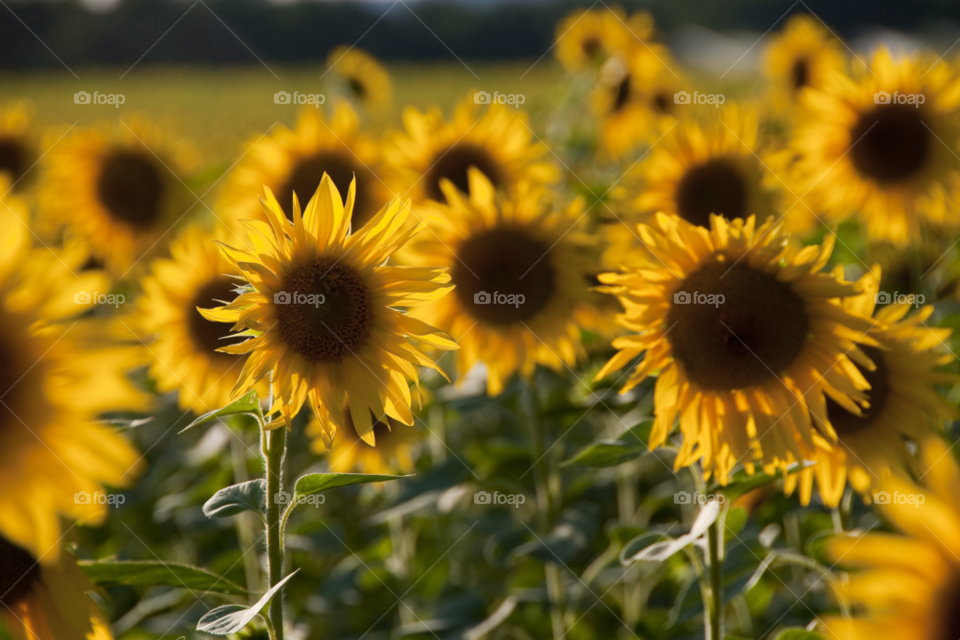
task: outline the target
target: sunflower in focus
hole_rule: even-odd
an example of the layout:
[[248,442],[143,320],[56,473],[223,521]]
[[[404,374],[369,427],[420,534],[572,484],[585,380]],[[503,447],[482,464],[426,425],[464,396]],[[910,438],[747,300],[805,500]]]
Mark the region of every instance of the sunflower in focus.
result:
[[632,178],[640,183],[639,192],[632,205],[640,215],[648,217],[658,212],[677,216],[694,225],[710,228],[710,214],[721,215],[729,219],[744,218],[752,214],[763,220],[773,214],[778,184],[767,172],[760,158],[765,152],[759,145],[759,125],[755,109],[731,106],[720,109],[687,105],[691,109],[711,109],[703,122],[692,120],[682,121],[667,132],[658,145],[631,172]]
[[322,438],[322,429],[318,421],[314,420],[307,426],[307,435],[313,438],[310,449],[318,455],[329,451],[329,467],[331,472],[340,473],[358,472],[368,474],[389,475],[395,472],[408,473],[414,470],[413,448],[419,440],[417,430],[394,419],[373,420],[372,443],[360,438],[353,427],[348,406],[343,408],[343,413],[347,422],[342,430],[338,430],[331,447],[327,447]]
[[319,421],[322,440],[331,445],[335,432],[348,423],[342,408],[349,402],[349,416],[358,435],[368,443],[374,444],[373,421],[390,417],[412,426],[410,379],[420,391],[415,364],[443,371],[409,340],[442,349],[454,349],[457,345],[437,329],[399,311],[396,307],[413,308],[449,293],[450,275],[439,267],[411,268],[384,265],[385,260],[422,228],[409,224],[409,204],[394,200],[360,230],[349,234],[357,187],[351,183],[345,203],[327,174],[302,214],[297,197],[293,196],[293,222],[289,220],[268,187],[263,207],[270,224],[253,219],[244,222],[255,238],[244,250],[224,246],[224,256],[249,284],[244,292],[229,304],[201,312],[208,320],[232,323],[245,341],[221,348],[227,354],[248,355],[233,396],[247,392],[272,372],[272,395],[280,412],[287,428],[308,398]]
[[817,19],[806,15],[795,15],[789,21],[781,33],[775,36],[765,52],[763,66],[765,74],[772,84],[775,97],[781,106],[796,106],[800,92],[807,87],[822,89],[826,86],[831,75],[843,71],[846,63],[840,44]]
[[391,105],[393,89],[390,75],[380,62],[369,54],[354,47],[339,46],[330,53],[327,59],[328,68],[336,73],[346,86],[346,93],[355,104],[359,104],[373,112],[381,112]]
[[[232,390],[242,370],[243,358],[219,350],[231,335],[228,327],[205,320],[197,309],[232,300],[236,297],[236,287],[242,283],[228,275],[232,268],[222,255],[214,239],[226,240],[226,233],[214,238],[195,225],[170,245],[171,258],[157,260],[151,266],[151,273],[142,280],[144,295],[138,299],[134,322],[140,337],[157,336],[151,346],[152,360],[149,373],[162,393],[178,391],[180,410],[205,412],[230,404]],[[265,396],[265,384],[257,390]]]
[[921,224],[958,228],[953,211],[960,162],[954,154],[960,140],[958,113],[960,98],[956,76],[948,64],[938,64],[929,56],[917,56],[894,60],[888,49],[882,48],[875,53],[869,69],[859,69],[859,79],[836,75],[826,89],[805,91],[801,97],[803,112],[791,143],[802,156],[832,224],[857,214],[872,242],[888,241],[900,248],[919,241]]
[[491,104],[483,116],[479,117],[473,99],[459,102],[450,123],[445,122],[438,108],[423,114],[411,106],[402,113],[406,132],[397,132],[387,140],[384,156],[388,173],[387,181],[393,191],[403,197],[411,197],[415,206],[427,200],[443,203],[445,197],[440,185],[442,180],[447,179],[463,192],[469,191],[468,168],[478,168],[496,188],[508,190],[521,181],[547,185],[560,179],[558,167],[542,158],[548,151],[544,145],[534,141],[527,114],[519,109],[499,104]]
[[390,196],[373,171],[380,159],[376,142],[360,132],[358,116],[348,103],[340,101],[336,106],[329,122],[325,121],[321,111],[307,106],[300,111],[296,127],[292,130],[280,126],[276,132],[251,143],[249,150],[232,172],[220,199],[220,208],[234,221],[249,219],[267,220],[257,199],[265,184],[274,192],[283,211],[292,220],[292,199],[295,192],[300,202],[307,202],[317,190],[324,174],[329,175],[340,193],[346,193],[352,181],[356,178],[356,197],[351,224],[355,231],[378,213]]
[[30,552],[0,537],[0,619],[15,640],[112,640],[108,624],[94,602],[86,593],[93,588],[74,560],[68,554],[60,554],[56,560],[48,560],[45,556],[38,559]]
[[91,496],[106,484],[119,487],[128,486],[143,467],[139,456],[116,430],[95,422],[98,415],[108,411],[142,410],[148,407],[148,397],[133,386],[124,373],[143,363],[143,350],[120,342],[123,332],[111,323],[84,319],[61,322],[61,318],[88,307],[77,303],[75,287],[50,284],[42,293],[32,289],[44,282],[36,278],[27,292],[19,270],[33,270],[46,249],[29,250],[29,232],[15,217],[26,218],[23,202],[8,196],[0,210],[0,235],[5,249],[0,254],[0,392],[0,501],[0,535],[36,557],[59,558],[60,516],[66,516],[92,526],[104,522],[108,505],[76,499],[77,494]]
[[923,463],[927,470],[921,486],[894,473],[885,473],[878,486],[877,508],[887,521],[904,534],[854,532],[831,538],[825,548],[831,561],[855,570],[839,585],[840,594],[858,613],[852,617],[822,616],[821,625],[828,636],[842,640],[947,640],[960,636],[960,625],[956,605],[960,595],[960,488],[960,468],[943,442],[935,438],[923,451]]
[[623,326],[637,333],[613,340],[618,352],[596,375],[598,381],[644,354],[620,392],[628,391],[655,373],[655,420],[650,439],[651,449],[665,443],[679,414],[683,442],[676,459],[677,469],[701,461],[705,477],[715,476],[724,485],[739,462],[752,474],[758,461],[767,471],[784,470],[794,461],[803,459],[800,443],[811,448],[814,433],[829,433],[826,395],[854,414],[869,384],[853,361],[869,369],[872,365],[857,345],[878,346],[867,334],[873,323],[841,308],[834,300],[858,294],[858,288],[833,274],[820,273],[832,252],[832,235],[821,246],[813,245],[796,252],[772,219],[756,228],[755,217],[730,221],[711,215],[709,230],[676,217],[658,214],[651,222],[638,228],[644,244],[656,258],[643,267],[627,267],[621,272],[600,275],[605,291],[618,296],[626,311],[618,317]]
[[642,46],[641,42],[651,38],[654,30],[654,21],[649,13],[641,11],[636,12],[628,19],[622,7],[615,6],[598,9],[576,9],[557,25],[555,44],[555,55],[565,69],[569,71],[580,71],[600,65],[613,55],[625,51],[632,46]]
[[113,128],[93,128],[67,136],[50,151],[48,166],[40,193],[40,213],[45,227],[66,227],[89,247],[91,259],[103,263],[112,275],[121,276],[133,266],[162,248],[164,240],[174,234],[174,227],[196,210],[197,200],[182,182],[197,166],[195,153],[186,143],[173,140],[157,127],[141,119],[132,119]]
[[479,362],[486,364],[488,394],[498,395],[516,370],[526,377],[532,376],[537,364],[559,369],[572,366],[583,352],[579,326],[593,323],[589,300],[590,241],[577,227],[582,214],[582,202],[576,202],[565,211],[554,210],[543,191],[523,185],[511,196],[496,193],[493,185],[480,170],[470,169],[469,196],[445,180],[442,185],[447,205],[438,204],[423,208],[431,234],[423,234],[402,255],[402,260],[418,265],[440,265],[449,268],[455,293],[421,307],[413,314],[451,334],[461,346],[456,363],[460,379]]
[[19,191],[24,191],[22,181],[38,159],[39,154],[34,132],[31,127],[30,109],[25,102],[10,103],[5,109],[0,110],[0,174],[5,175],[11,185]]
[[[786,477],[786,486],[788,493],[799,482],[801,486],[801,502],[808,505],[813,479],[817,479],[820,495],[827,507],[836,507],[842,498],[848,475],[853,488],[867,497],[885,469],[891,468],[902,475],[917,469],[907,443],[921,444],[937,432],[939,422],[957,416],[956,408],[946,402],[934,388],[935,384],[956,384],[958,376],[936,369],[951,362],[954,357],[943,352],[951,333],[950,329],[927,327],[925,323],[935,309],[928,305],[907,317],[911,304],[905,301],[884,306],[874,314],[875,298],[879,291],[880,273],[879,266],[871,271],[859,280],[863,293],[843,300],[843,309],[862,317],[874,317],[877,323],[870,334],[880,346],[860,346],[874,366],[870,367],[855,363],[860,372],[870,385],[867,402],[860,402],[860,414],[853,414],[831,399],[827,399],[827,414],[837,440],[828,442],[819,436],[814,436],[816,465]],[[842,275],[842,265],[834,268],[838,280]]]

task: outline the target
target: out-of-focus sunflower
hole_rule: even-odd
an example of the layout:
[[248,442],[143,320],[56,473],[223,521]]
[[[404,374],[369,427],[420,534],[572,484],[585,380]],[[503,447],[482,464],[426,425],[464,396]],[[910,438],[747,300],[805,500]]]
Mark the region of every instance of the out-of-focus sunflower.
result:
[[959,162],[954,154],[960,139],[958,116],[960,100],[956,76],[948,64],[935,62],[930,56],[908,57],[895,61],[888,50],[882,47],[873,57],[870,69],[860,69],[858,80],[839,75],[823,90],[810,89],[801,95],[802,119],[791,142],[801,154],[832,224],[855,214],[864,224],[870,241],[889,241],[899,247],[919,241],[921,222],[957,228],[958,222],[952,214]]
[[[935,369],[950,362],[954,357],[944,352],[951,329],[926,327],[925,322],[933,312],[933,306],[927,306],[905,319],[911,304],[902,302],[883,307],[874,315],[875,297],[879,290],[880,270],[875,266],[873,270],[860,279],[863,294],[842,300],[843,309],[862,317],[875,317],[877,324],[870,334],[879,343],[880,347],[860,346],[875,366],[870,368],[857,364],[858,369],[870,385],[867,403],[861,403],[860,415],[851,413],[832,400],[827,400],[827,414],[838,441],[826,441],[823,437],[815,436],[817,464],[787,477],[787,490],[791,491],[799,480],[801,488],[801,501],[808,505],[814,476],[817,480],[821,497],[827,506],[836,507],[843,495],[848,475],[853,488],[867,497],[885,469],[890,468],[903,475],[915,467],[907,442],[917,444],[928,440],[937,429],[937,422],[957,415],[957,410],[938,394],[933,385],[958,383],[958,376]],[[837,279],[842,278],[842,265],[835,268]]]
[[316,191],[324,174],[328,174],[340,192],[345,194],[352,180],[356,179],[356,200],[351,225],[355,231],[377,214],[389,198],[389,193],[373,171],[380,157],[375,141],[359,131],[359,121],[355,112],[346,102],[341,101],[335,106],[332,118],[327,123],[318,109],[308,107],[301,109],[296,127],[292,130],[282,126],[274,133],[251,143],[250,149],[228,178],[220,199],[221,209],[233,220],[255,219],[267,221],[257,199],[266,185],[274,192],[283,211],[291,218],[293,192],[302,203],[308,201]]
[[689,109],[710,109],[703,123],[693,119],[682,121],[668,132],[658,144],[631,173],[631,178],[641,183],[640,192],[632,203],[639,214],[647,216],[660,212],[670,215],[677,215],[692,224],[707,228],[710,224],[710,214],[717,214],[732,219],[756,215],[762,221],[774,212],[773,207],[776,196],[776,183],[768,174],[760,157],[765,151],[759,147],[758,117],[754,109],[732,105],[722,109],[687,105]]
[[311,444],[311,450],[318,454],[329,452],[329,467],[332,472],[346,473],[355,471],[368,474],[388,475],[395,472],[408,473],[414,470],[413,447],[419,439],[417,430],[394,419],[374,420],[372,434],[373,442],[369,443],[359,437],[352,424],[349,408],[345,407],[343,411],[346,421],[343,429],[338,431],[331,447],[327,447],[322,438],[322,429],[318,421],[312,420],[307,429],[307,435],[314,438]]
[[833,299],[858,294],[857,287],[822,271],[833,248],[832,235],[821,245],[792,250],[780,228],[770,220],[755,228],[755,217],[730,221],[712,215],[709,230],[679,218],[658,214],[649,225],[639,225],[640,237],[656,258],[644,267],[626,267],[622,273],[601,274],[605,292],[617,295],[626,310],[619,318],[623,326],[638,333],[615,339],[612,345],[620,351],[596,374],[597,381],[620,369],[645,352],[623,388],[626,393],[656,371],[655,420],[649,446],[663,445],[679,414],[683,443],[675,461],[678,469],[700,460],[705,474],[726,483],[734,466],[742,462],[750,474],[758,462],[767,470],[786,469],[793,461],[804,459],[798,442],[812,447],[812,435],[828,421],[825,393],[854,414],[868,384],[851,359],[870,365],[856,345],[877,346],[867,333],[872,323],[841,308]]
[[642,42],[652,38],[655,23],[649,13],[641,11],[636,12],[628,19],[622,7],[615,6],[598,9],[578,9],[573,11],[558,24],[556,30],[555,55],[567,71],[581,71],[602,64],[612,55],[625,51],[634,46],[643,46]]
[[[151,274],[142,280],[144,295],[139,299],[134,321],[139,335],[146,341],[151,336],[157,336],[150,348],[152,355],[150,373],[162,393],[178,391],[180,409],[201,413],[225,406],[231,401],[231,392],[241,374],[243,358],[217,350],[228,343],[223,340],[231,335],[229,328],[219,323],[212,323],[201,317],[198,307],[206,308],[216,303],[233,300],[237,294],[235,290],[241,282],[229,276],[233,268],[222,256],[215,239],[226,240],[226,234],[221,233],[215,237],[198,227],[192,227],[170,245],[171,258],[157,260],[151,266]],[[260,392],[265,393],[265,385],[261,385]]]
[[382,112],[391,105],[393,91],[392,82],[389,74],[379,61],[369,54],[354,47],[338,46],[330,53],[327,59],[328,68],[346,84],[346,93],[353,102],[373,112]]
[[957,616],[956,604],[960,594],[960,549],[960,470],[950,451],[941,441],[934,440],[924,449],[923,462],[928,470],[923,477],[922,486],[891,472],[879,482],[877,508],[886,520],[906,535],[855,532],[830,539],[825,550],[831,561],[856,570],[839,583],[840,597],[857,612],[851,618],[832,615],[821,617],[823,635],[841,640],[946,640],[960,636],[960,620]]
[[31,128],[31,121],[30,110],[27,104],[23,102],[15,102],[0,111],[0,174],[5,174],[13,188],[21,193],[29,180],[25,180],[27,173],[38,159],[37,141],[34,133]]
[[821,89],[826,86],[831,75],[844,70],[845,60],[840,44],[818,20],[806,15],[795,15],[788,22],[782,32],[774,36],[764,55],[764,71],[772,86],[775,99],[782,108],[796,105],[799,93],[806,87]]
[[[64,322],[59,318],[76,312],[75,287],[50,285],[43,293],[32,290],[44,281],[31,279],[29,292],[19,271],[37,267],[27,244],[29,233],[13,213],[25,219],[25,205],[10,196],[0,208],[0,237],[4,248],[0,256],[0,384],[0,534],[37,557],[58,558],[61,514],[88,524],[99,524],[105,519],[108,507],[88,498],[106,485],[128,486],[142,466],[137,454],[123,438],[112,429],[93,421],[105,411],[146,409],[149,400],[123,374],[143,362],[142,350],[115,342],[114,325],[82,319]],[[85,491],[88,499],[75,499]]]
[[429,200],[444,202],[444,194],[440,186],[442,179],[450,180],[461,191],[469,191],[468,168],[472,166],[480,170],[497,189],[508,190],[521,181],[539,184],[552,183],[559,179],[560,173],[556,165],[542,159],[548,151],[544,145],[534,141],[527,114],[520,109],[493,103],[480,118],[473,100],[468,98],[457,105],[451,122],[447,123],[437,108],[423,114],[411,106],[402,113],[406,132],[396,132],[387,139],[384,156],[388,173],[387,181],[393,191],[402,197],[410,197],[415,205]]
[[529,378],[538,363],[556,369],[573,365],[582,351],[580,325],[591,322],[592,310],[588,303],[588,278],[592,265],[588,259],[589,240],[578,228],[577,220],[582,216],[582,202],[576,202],[565,211],[554,210],[546,200],[544,191],[522,185],[512,196],[497,195],[491,182],[479,170],[471,169],[469,197],[445,180],[442,186],[448,206],[438,204],[423,208],[431,233],[421,235],[400,257],[416,265],[441,265],[450,269],[455,293],[419,308],[415,315],[452,335],[460,345],[456,367],[461,378],[480,361],[486,365],[488,394],[498,395],[515,370]]
[[181,181],[196,168],[196,156],[188,144],[171,139],[156,126],[141,119],[133,118],[113,128],[92,128],[69,135],[52,149],[40,192],[40,212],[45,226],[65,226],[89,247],[92,258],[105,264],[110,273],[119,277],[133,266],[162,248],[165,239],[175,235],[175,227],[195,210],[196,199]]
[[74,560],[68,554],[60,554],[56,560],[41,557],[39,561],[32,553],[0,537],[0,618],[8,631],[17,640],[110,640],[112,636],[106,621],[86,592],[93,588]]
[[247,291],[225,306],[202,311],[210,321],[229,322],[249,340],[222,348],[227,354],[249,354],[233,393],[242,394],[272,372],[272,396],[288,427],[308,398],[319,420],[323,440],[330,444],[337,429],[347,423],[342,407],[349,401],[349,415],[359,436],[373,444],[373,419],[393,418],[412,425],[410,379],[420,388],[415,363],[443,371],[408,340],[413,340],[442,349],[454,349],[457,345],[435,328],[397,310],[416,307],[449,293],[450,274],[438,267],[410,268],[384,265],[385,260],[422,228],[409,225],[409,204],[394,200],[355,234],[348,233],[355,200],[355,183],[351,183],[345,203],[326,174],[303,214],[295,196],[291,223],[268,188],[263,208],[270,222],[245,221],[255,239],[244,249],[224,248],[225,256],[249,284]]
[[619,159],[634,149],[642,142],[653,142],[675,122],[678,109],[684,108],[674,102],[674,93],[679,87],[679,80],[674,74],[668,50],[661,45],[653,44],[648,48],[634,48],[628,52],[613,56],[607,60],[601,68],[597,85],[593,93],[593,108],[600,121],[600,145],[602,150],[614,159]]

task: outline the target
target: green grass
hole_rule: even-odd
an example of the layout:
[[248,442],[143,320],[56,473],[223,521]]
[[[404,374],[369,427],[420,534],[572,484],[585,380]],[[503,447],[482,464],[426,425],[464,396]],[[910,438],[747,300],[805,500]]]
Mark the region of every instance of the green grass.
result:
[[[144,114],[197,144],[208,164],[223,163],[235,158],[246,141],[255,139],[277,122],[292,126],[297,110],[294,106],[274,104],[273,94],[279,90],[326,94],[331,104],[328,83],[319,81],[323,67],[271,67],[279,80],[261,65],[237,68],[135,67],[121,80],[126,69],[75,69],[79,80],[64,70],[46,70],[42,72],[0,74],[0,86],[6,99],[27,99],[33,104],[38,123],[56,140],[72,123],[82,126],[128,118],[135,113]],[[364,124],[374,133],[400,125],[400,112],[406,104],[424,109],[435,104],[449,114],[452,105],[474,89],[525,94],[524,108],[536,110],[546,107],[550,93],[563,73],[549,56],[529,70],[534,60],[501,64],[465,62],[390,65],[394,83],[394,106],[387,115]],[[74,92],[124,93],[125,103],[118,108],[106,105],[75,105],[73,99]]]

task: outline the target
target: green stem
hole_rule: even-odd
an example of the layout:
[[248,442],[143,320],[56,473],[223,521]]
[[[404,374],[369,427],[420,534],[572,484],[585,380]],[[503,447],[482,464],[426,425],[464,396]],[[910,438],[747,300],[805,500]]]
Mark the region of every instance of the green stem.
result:
[[719,529],[722,519],[718,517],[710,526],[708,530],[710,597],[708,604],[708,627],[706,634],[706,640],[718,640],[722,637],[721,622],[722,600],[722,558],[719,547],[721,539]]
[[[260,574],[257,561],[255,533],[256,524],[253,513],[243,512],[234,519],[243,560],[247,590],[251,592],[250,599],[250,605],[254,604],[258,598],[254,593],[261,589]],[[225,427],[234,432],[234,436],[231,440],[231,452],[235,483],[240,484],[249,480],[247,469],[246,445],[243,440],[243,432],[241,428],[234,429],[232,425]]]
[[[266,537],[267,545],[269,587],[272,588],[283,579],[283,556],[281,510],[276,495],[283,491],[283,465],[286,452],[287,434],[285,425],[276,429],[263,432],[263,451],[267,461],[266,477],[267,509]],[[269,617],[275,630],[277,640],[283,640],[283,589],[273,597],[269,610]]]

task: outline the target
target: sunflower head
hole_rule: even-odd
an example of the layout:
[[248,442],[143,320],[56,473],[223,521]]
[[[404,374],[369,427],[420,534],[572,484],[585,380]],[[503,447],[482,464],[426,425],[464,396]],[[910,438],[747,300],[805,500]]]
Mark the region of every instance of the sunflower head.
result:
[[415,363],[441,370],[409,341],[413,340],[446,350],[457,346],[438,330],[401,312],[398,308],[412,308],[448,293],[450,276],[445,269],[386,266],[385,260],[419,231],[419,226],[408,225],[409,204],[394,200],[363,227],[351,235],[350,224],[356,197],[356,182],[352,182],[344,202],[329,175],[325,175],[303,213],[295,193],[290,221],[268,187],[262,204],[267,221],[245,220],[252,240],[241,249],[223,245],[224,256],[246,281],[246,291],[225,306],[201,311],[211,321],[230,322],[246,341],[220,348],[226,353],[248,355],[233,395],[244,393],[270,374],[275,405],[287,426],[309,397],[327,443],[347,421],[342,408],[349,402],[349,416],[361,438],[371,433],[374,421],[390,417],[412,425],[410,379],[419,387]]
[[567,71],[580,71],[601,65],[611,56],[636,47],[642,47],[644,42],[653,36],[654,22],[652,17],[648,12],[638,11],[628,18],[621,6],[616,5],[600,9],[578,9],[573,11],[558,24],[556,30],[555,55]]
[[620,324],[637,334],[618,338],[612,343],[619,351],[597,374],[598,381],[644,354],[623,387],[625,392],[658,371],[655,395],[656,418],[650,446],[664,443],[679,413],[683,443],[676,461],[678,469],[701,459],[705,473],[725,483],[735,465],[743,463],[751,474],[755,463],[781,469],[804,457],[799,442],[811,447],[814,433],[831,435],[825,393],[854,413],[858,410],[852,398],[862,400],[868,384],[850,357],[873,367],[856,345],[877,346],[867,333],[872,323],[839,308],[834,299],[857,294],[857,288],[834,274],[820,273],[832,250],[832,240],[795,251],[772,219],[757,228],[753,217],[730,221],[711,215],[709,230],[676,217],[658,213],[649,225],[639,225],[640,237],[652,256],[646,264],[599,276],[606,292],[617,295],[624,307]]
[[543,189],[522,185],[511,194],[497,194],[491,181],[478,169],[470,169],[469,196],[446,179],[442,184],[446,204],[423,206],[431,233],[422,235],[401,258],[418,265],[442,265],[449,268],[455,293],[418,310],[415,314],[453,335],[461,346],[457,367],[461,377],[480,361],[487,366],[489,393],[497,395],[516,370],[529,377],[538,363],[555,368],[573,365],[582,349],[578,324],[588,309],[591,240],[581,232],[582,202],[578,201],[565,210],[557,210]]
[[380,62],[368,53],[354,47],[340,46],[331,51],[327,59],[328,68],[339,78],[343,85],[343,93],[354,103],[374,112],[382,112],[391,105],[393,89],[390,75]]
[[5,175],[12,185],[19,191],[23,191],[23,182],[29,171],[38,160],[38,153],[36,136],[31,127],[31,109],[25,102],[13,102],[0,111],[0,174]]
[[823,25],[819,20],[807,15],[794,15],[787,23],[784,29],[774,37],[764,54],[764,70],[773,87],[775,98],[781,106],[795,106],[800,93],[808,87],[819,89],[825,87],[833,74],[843,71],[846,63],[840,44]]

